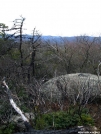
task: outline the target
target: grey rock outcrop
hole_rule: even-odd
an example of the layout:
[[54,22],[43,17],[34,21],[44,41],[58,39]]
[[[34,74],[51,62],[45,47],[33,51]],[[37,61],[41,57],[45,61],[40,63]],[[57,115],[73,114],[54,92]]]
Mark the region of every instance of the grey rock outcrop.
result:
[[100,134],[100,132],[97,128],[93,126],[94,127],[86,127],[82,126],[78,126],[73,128],[62,130],[35,130],[32,132],[18,133],[15,134],[79,134],[92,133],[96,133]]
[[[26,129],[25,128],[24,121],[22,119],[20,115],[14,115],[10,118],[9,122],[13,122],[20,128]],[[25,113],[25,116],[29,119],[34,119],[34,117],[35,117],[33,113]]]
[[99,80],[97,75],[96,75],[85,73],[76,73],[74,74],[70,74],[64,75],[50,79],[50,80],[43,84],[41,91],[44,96],[46,96],[46,99],[51,100],[59,100],[63,97],[67,97],[73,101],[76,101],[78,99],[80,100],[81,99],[83,100],[84,98],[87,99],[93,96],[93,97],[98,96],[100,96],[101,92],[101,76],[99,76]]

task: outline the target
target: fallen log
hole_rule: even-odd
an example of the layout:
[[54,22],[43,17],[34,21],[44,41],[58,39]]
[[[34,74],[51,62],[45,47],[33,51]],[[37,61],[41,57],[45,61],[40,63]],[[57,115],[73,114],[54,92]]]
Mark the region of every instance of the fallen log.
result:
[[9,98],[10,103],[15,110],[21,117],[24,122],[24,124],[28,132],[30,132],[34,130],[29,121],[29,120],[20,109],[14,101],[12,97],[11,91],[10,90],[7,84],[6,85],[5,77],[2,82],[2,83],[6,90],[6,92]]

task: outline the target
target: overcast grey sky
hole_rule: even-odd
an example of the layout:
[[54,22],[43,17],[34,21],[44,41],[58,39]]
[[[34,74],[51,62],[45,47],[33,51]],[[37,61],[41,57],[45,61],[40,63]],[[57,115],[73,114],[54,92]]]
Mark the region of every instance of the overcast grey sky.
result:
[[26,33],[31,33],[34,27],[38,30],[44,35],[63,36],[70,36],[85,35],[83,34],[97,36],[101,35],[101,0],[0,0],[0,23],[4,23],[9,26],[11,27],[13,23],[12,22],[14,19],[19,18],[20,14],[21,15],[26,18],[24,25],[25,28],[27,28]]

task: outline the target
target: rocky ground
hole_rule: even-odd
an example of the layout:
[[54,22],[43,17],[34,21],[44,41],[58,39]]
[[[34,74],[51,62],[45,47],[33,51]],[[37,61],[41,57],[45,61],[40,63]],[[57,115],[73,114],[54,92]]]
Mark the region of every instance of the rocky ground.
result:
[[100,133],[99,129],[98,131],[96,127],[89,127],[77,126],[79,127],[70,128],[72,129],[60,130],[35,130],[32,132],[16,133],[14,134],[76,134],[81,133],[79,134],[91,133],[95,133],[100,134]]

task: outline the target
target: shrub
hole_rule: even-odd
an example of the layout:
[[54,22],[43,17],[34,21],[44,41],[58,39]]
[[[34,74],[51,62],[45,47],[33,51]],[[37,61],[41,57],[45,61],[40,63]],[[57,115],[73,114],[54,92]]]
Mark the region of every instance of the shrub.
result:
[[9,125],[2,125],[0,128],[0,134],[12,134],[13,133],[15,128],[15,124],[11,123],[7,124]]
[[[84,112],[81,116],[81,117],[83,121],[83,126],[84,125],[92,125],[93,126],[94,125],[94,121],[90,115],[91,114],[84,114]],[[81,122],[78,123],[79,126],[79,123],[80,123],[81,126],[82,124]]]
[[[87,114],[87,110],[85,109],[83,109],[81,114],[80,116],[77,112],[77,108],[76,110],[71,108],[69,111],[61,111],[49,113],[41,115],[38,118],[37,116],[35,127],[35,129],[54,129],[52,128],[57,129],[64,129],[75,126],[80,125],[94,125],[94,121],[90,115],[91,114]],[[80,117],[81,115],[81,119]]]

